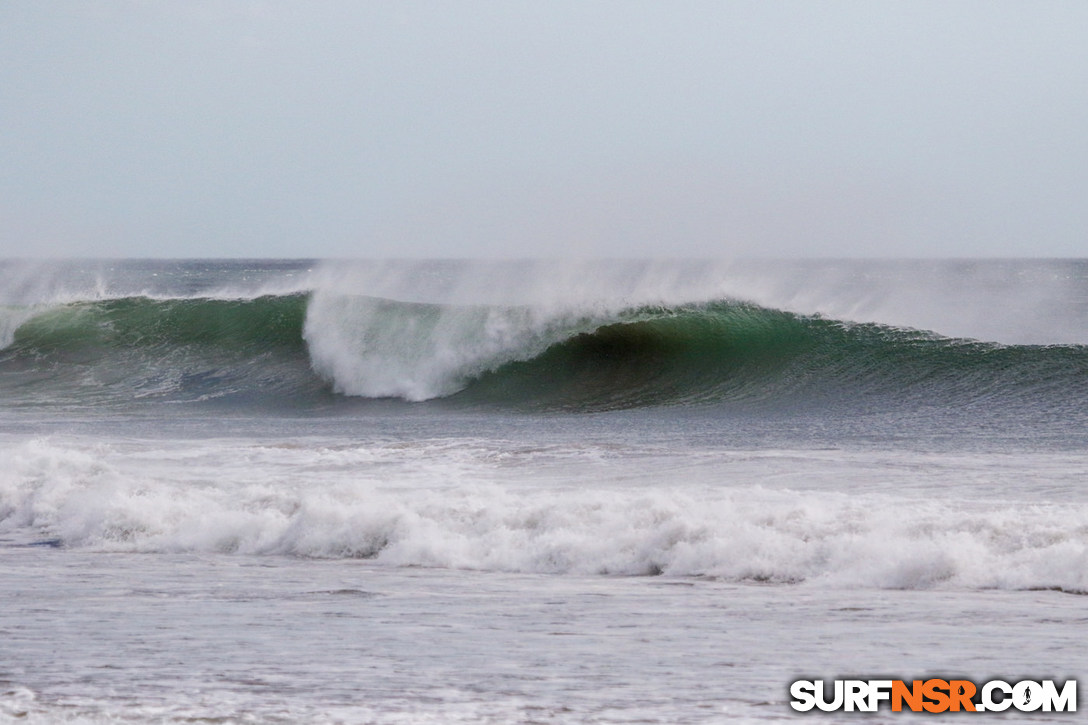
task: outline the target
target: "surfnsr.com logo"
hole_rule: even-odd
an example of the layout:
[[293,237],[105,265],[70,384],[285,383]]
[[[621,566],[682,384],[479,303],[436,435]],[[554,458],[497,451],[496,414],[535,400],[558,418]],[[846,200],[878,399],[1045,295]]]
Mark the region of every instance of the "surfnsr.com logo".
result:
[[1076,712],[1077,681],[1070,678],[1060,686],[1053,680],[1027,680],[1011,683],[1001,680],[991,680],[980,685],[968,680],[956,679],[950,680],[938,679],[916,680],[846,679],[829,681],[819,680],[797,680],[790,685],[791,707],[796,711],[807,712],[816,709],[827,712],[836,711],[875,712],[886,702],[893,712],[907,711],[936,713],[953,712],[1001,712],[1011,708],[1024,712]]

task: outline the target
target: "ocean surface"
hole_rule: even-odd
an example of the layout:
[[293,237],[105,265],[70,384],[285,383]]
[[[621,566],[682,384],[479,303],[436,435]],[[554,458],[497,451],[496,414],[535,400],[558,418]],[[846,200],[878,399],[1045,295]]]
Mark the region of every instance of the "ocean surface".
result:
[[[478,723],[600,723],[857,722],[858,714],[796,714],[788,704],[792,680],[849,678],[1088,679],[1088,260],[421,262],[282,260],[0,261],[0,722],[63,723]],[[1012,712],[981,717],[1010,722],[1073,721],[1078,714]],[[914,721],[911,715],[882,711],[866,722]]]

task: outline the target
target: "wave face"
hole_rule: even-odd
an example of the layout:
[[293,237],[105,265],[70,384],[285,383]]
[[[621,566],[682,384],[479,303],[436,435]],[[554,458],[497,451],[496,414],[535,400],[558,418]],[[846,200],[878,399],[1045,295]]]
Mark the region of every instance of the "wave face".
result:
[[10,405],[98,405],[146,400],[259,404],[305,408],[351,398],[445,399],[449,404],[583,411],[678,405],[873,407],[1013,403],[1046,407],[1050,415],[1079,414],[1088,400],[1088,347],[1081,345],[1005,345],[958,339],[877,324],[855,324],[729,300],[693,304],[649,305],[559,311],[527,306],[412,303],[346,294],[295,293],[242,299],[128,297],[43,307],[5,307],[10,341],[0,353],[0,395]]
[[323,387],[310,371],[306,350],[300,334],[307,301],[302,293],[232,300],[203,298],[163,299],[136,297],[69,303],[40,310],[15,308],[8,315],[19,319],[7,347],[0,352],[4,397],[13,404],[85,404],[90,405],[146,399],[193,401],[220,399],[251,399],[272,395],[284,400],[311,398]]
[[706,304],[626,310],[593,329],[568,335],[531,359],[511,361],[477,378],[462,394],[471,399],[529,399],[548,405],[614,407],[725,401],[757,403],[789,399],[839,404],[872,397],[898,400],[960,402],[1072,397],[1083,399],[1088,368],[1088,348],[1081,346],[1012,346],[953,339],[919,331],[801,316],[738,302],[721,301]]

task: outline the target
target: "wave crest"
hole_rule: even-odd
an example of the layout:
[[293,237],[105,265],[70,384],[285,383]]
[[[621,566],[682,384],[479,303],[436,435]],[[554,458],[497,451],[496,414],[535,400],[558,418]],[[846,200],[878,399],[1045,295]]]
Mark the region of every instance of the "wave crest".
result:
[[687,404],[864,405],[880,400],[886,404],[919,406],[1001,399],[1023,404],[1048,398],[1050,411],[1071,410],[1087,400],[1088,346],[1012,346],[946,338],[920,331],[806,316],[732,300],[676,305],[647,305],[567,309],[518,306],[411,303],[364,296],[319,292],[231,300],[204,298],[160,299],[137,297],[65,304],[45,309],[19,308],[4,317],[11,341],[0,353],[0,374],[7,380],[3,393],[7,400],[77,404],[128,403],[143,396],[171,401],[232,400],[295,406],[334,402],[332,391],[349,397],[424,400],[443,397],[456,404],[587,410]]
[[352,295],[315,294],[310,301],[304,332],[315,371],[329,379],[339,393],[367,397],[398,397],[414,402],[451,395],[465,388],[473,379],[508,362],[532,358],[560,340],[593,324],[589,320],[549,315],[529,307],[468,306],[409,303]]

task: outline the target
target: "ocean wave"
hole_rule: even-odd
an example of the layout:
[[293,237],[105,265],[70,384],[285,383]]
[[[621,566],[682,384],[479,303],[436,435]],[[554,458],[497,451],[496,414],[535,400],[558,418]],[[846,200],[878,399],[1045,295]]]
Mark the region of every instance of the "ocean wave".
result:
[[9,344],[0,351],[0,373],[7,382],[1,394],[13,403],[128,404],[137,398],[185,402],[227,399],[278,405],[330,404],[331,395],[416,401],[445,397],[456,403],[553,409],[592,410],[678,404],[771,404],[804,401],[828,405],[882,398],[912,404],[1051,398],[1063,410],[1088,396],[1088,347],[1079,345],[1015,346],[948,338],[922,331],[801,315],[729,299],[687,304],[593,306],[568,308],[414,303],[347,294],[297,293],[239,299],[130,297],[69,303],[45,308],[5,308],[0,327]]
[[9,405],[73,405],[78,406],[125,405],[140,400],[197,401],[230,399],[256,401],[265,395],[272,399],[301,402],[314,399],[325,387],[312,373],[300,331],[306,308],[306,295],[292,294],[239,299],[126,297],[68,303],[23,310],[7,346],[0,351],[0,374],[4,382],[2,396]]
[[[37,439],[7,450],[8,465],[0,475],[0,536],[12,543],[130,552],[210,552],[326,558],[364,558],[380,565],[570,575],[714,577],[736,582],[922,589],[937,587],[1049,589],[1088,593],[1088,510],[1083,503],[1025,503],[1021,501],[946,501],[890,494],[770,489],[755,485],[681,485],[646,488],[626,486],[540,487],[459,475],[447,449],[441,453],[441,477],[430,466],[405,464],[414,452],[386,451],[407,478],[390,480],[390,468],[366,466],[383,452],[366,448],[280,450],[271,448],[185,453],[178,461],[159,453],[152,464],[103,446],[77,447]],[[242,456],[244,464],[215,463],[223,455]],[[425,471],[426,486],[412,479],[415,470]],[[478,461],[468,472],[477,475],[488,469]]]
[[310,301],[304,331],[315,370],[331,382],[338,392],[361,397],[397,397],[416,402],[451,395],[468,387],[474,379],[511,361],[530,359],[578,331],[589,330],[601,323],[590,316],[547,314],[527,306],[446,305],[410,303],[352,295],[318,293]]

